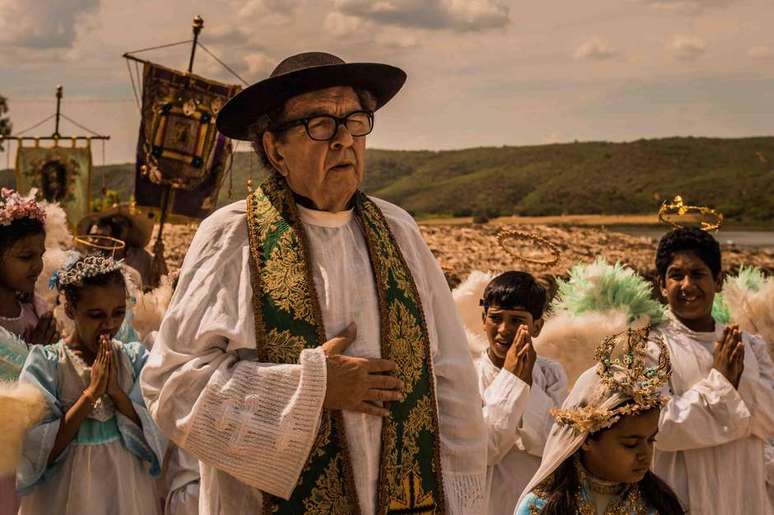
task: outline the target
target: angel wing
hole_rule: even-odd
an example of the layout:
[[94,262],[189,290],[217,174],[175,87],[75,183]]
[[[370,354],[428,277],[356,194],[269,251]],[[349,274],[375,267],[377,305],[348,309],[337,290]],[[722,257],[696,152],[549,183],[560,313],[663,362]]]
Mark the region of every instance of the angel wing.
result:
[[742,330],[752,334],[757,334],[767,342],[770,354],[774,359],[774,277],[766,277],[761,270],[755,267],[741,267],[737,275],[728,277],[725,281],[721,293],[716,298],[716,302],[713,308],[713,314],[717,320],[723,323],[733,322],[738,324]]
[[633,270],[618,263],[611,265],[599,259],[590,264],[580,264],[571,268],[569,280],[559,280],[557,297],[552,303],[549,315],[540,334],[534,341],[536,351],[541,355],[561,363],[568,377],[568,389],[572,386],[580,374],[595,364],[594,351],[604,337],[619,333],[630,327],[642,327],[652,323],[657,323],[664,319],[664,310],[658,302],[653,299],[651,286]]
[[169,304],[173,293],[172,280],[167,276],[162,276],[158,287],[148,292],[139,294],[136,303],[133,308],[133,323],[134,327],[139,334],[142,341],[145,341],[148,334],[159,329],[161,322]]
[[494,278],[493,274],[474,270],[458,287],[453,290],[452,295],[458,311],[462,319],[468,340],[469,351],[474,359],[487,348],[487,340],[483,329],[482,318],[482,309],[479,303],[487,284]]
[[45,414],[46,404],[43,396],[36,386],[23,382],[15,382],[13,383],[0,383],[0,475],[5,476],[13,474],[17,467],[21,454],[21,447],[25,432],[40,421]]

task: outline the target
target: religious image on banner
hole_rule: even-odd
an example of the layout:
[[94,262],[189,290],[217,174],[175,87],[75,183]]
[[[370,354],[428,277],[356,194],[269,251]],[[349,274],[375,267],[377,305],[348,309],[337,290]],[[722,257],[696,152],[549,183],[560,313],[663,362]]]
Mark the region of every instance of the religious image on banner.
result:
[[240,90],[239,86],[226,84],[170,69],[147,61],[143,70],[142,117],[137,152],[137,166],[135,176],[135,199],[138,206],[160,207],[166,187],[172,188],[167,212],[173,216],[202,219],[214,210],[222,180],[231,161],[232,147],[230,141],[218,133],[215,124],[216,115],[229,98]]
[[20,145],[17,151],[16,162],[16,189],[22,194],[27,194],[33,188],[37,189],[39,197],[45,200],[59,203],[66,213],[70,222],[74,224],[88,213],[90,201],[91,151],[90,147],[63,147],[58,145],[50,147]]

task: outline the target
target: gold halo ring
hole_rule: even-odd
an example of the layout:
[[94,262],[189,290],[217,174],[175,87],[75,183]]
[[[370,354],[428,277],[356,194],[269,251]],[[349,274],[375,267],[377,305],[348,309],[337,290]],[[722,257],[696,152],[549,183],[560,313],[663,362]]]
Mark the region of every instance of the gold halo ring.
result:
[[683,228],[692,226],[699,226],[702,230],[709,231],[717,231],[723,222],[724,218],[722,214],[714,209],[702,206],[694,206],[685,204],[683,198],[678,195],[670,202],[664,201],[658,212],[658,217],[660,222],[671,226],[675,228]]
[[88,254],[99,253],[111,257],[115,257],[115,254],[125,249],[125,243],[119,239],[104,235],[79,235],[74,238],[75,245]]
[[[497,235],[498,243],[507,253],[516,258],[525,262],[538,265],[548,266],[557,263],[562,251],[553,243],[546,239],[533,233],[511,229],[503,229]],[[505,243],[509,240],[524,241],[530,242],[552,254],[548,259],[538,259],[522,255],[514,251],[510,246]]]

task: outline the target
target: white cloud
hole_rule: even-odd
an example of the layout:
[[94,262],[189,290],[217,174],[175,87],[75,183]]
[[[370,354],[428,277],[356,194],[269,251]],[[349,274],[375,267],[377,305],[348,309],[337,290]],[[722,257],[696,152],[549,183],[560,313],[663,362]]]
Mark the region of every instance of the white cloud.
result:
[[499,0],[382,0],[375,2],[367,0],[335,0],[335,9],[340,13],[365,19],[378,24],[441,30],[446,29],[461,31],[478,31],[505,27],[509,22],[509,7]]
[[245,56],[243,59],[246,67],[245,69],[249,77],[247,79],[249,83],[251,80],[258,80],[267,77],[277,64],[277,62],[262,52],[255,52]]
[[755,46],[750,48],[749,48],[747,52],[748,56],[753,58],[760,59],[768,58],[774,56],[774,51],[770,47],[764,46]]
[[98,10],[99,0],[58,0],[54,2],[43,0],[1,0],[0,5],[0,47],[5,46],[38,49],[58,49],[71,47],[76,38],[78,24],[82,22],[84,17]]
[[706,44],[702,39],[696,36],[688,35],[675,35],[668,47],[674,57],[679,60],[688,61],[694,60],[702,56],[706,50]]
[[397,50],[404,50],[418,47],[421,39],[416,30],[394,27],[385,27],[377,32],[374,37],[374,40],[377,45],[382,45]]
[[630,0],[630,1],[646,5],[661,11],[685,14],[698,14],[712,8],[717,8],[726,7],[739,0]]
[[248,44],[250,39],[249,34],[245,30],[230,24],[223,24],[225,25],[211,26],[206,27],[204,34],[208,45],[211,43],[227,46],[244,46]]
[[615,59],[620,57],[619,53],[610,48],[609,44],[603,39],[598,37],[594,37],[578,46],[574,53],[574,58],[577,60],[592,60],[599,61]]
[[326,16],[323,27],[330,35],[338,37],[344,37],[349,36],[355,33],[364,26],[365,23],[363,19],[355,16],[351,16],[335,11]]

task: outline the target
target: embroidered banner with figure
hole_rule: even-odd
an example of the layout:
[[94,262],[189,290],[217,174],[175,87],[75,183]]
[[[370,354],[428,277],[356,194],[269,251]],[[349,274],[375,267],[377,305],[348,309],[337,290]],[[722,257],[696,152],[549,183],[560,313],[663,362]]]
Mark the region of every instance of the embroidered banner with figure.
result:
[[205,218],[215,207],[221,183],[231,159],[232,147],[230,141],[218,133],[215,124],[216,115],[228,99],[240,90],[239,86],[225,84],[146,62],[143,70],[142,115],[137,152],[137,162],[135,176],[135,200],[139,206],[160,207],[164,190],[168,187],[172,189],[167,213],[197,219]]
[[90,147],[61,146],[70,140],[59,140],[57,146],[45,147],[39,145],[31,146],[19,146],[16,158],[16,190],[25,195],[33,188],[37,188],[39,197],[50,202],[57,202],[64,209],[71,224],[75,224],[88,213],[90,202],[90,180],[92,163]]

